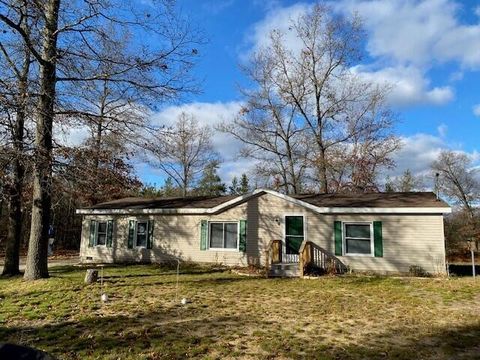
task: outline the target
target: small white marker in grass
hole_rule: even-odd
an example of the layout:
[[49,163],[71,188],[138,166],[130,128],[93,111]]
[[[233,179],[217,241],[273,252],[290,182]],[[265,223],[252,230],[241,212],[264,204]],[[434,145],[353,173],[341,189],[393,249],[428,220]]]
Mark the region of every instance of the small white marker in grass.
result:
[[181,304],[184,305],[185,305],[189,302],[188,301],[186,298],[182,298],[181,300]]
[[104,272],[104,268],[102,264],[101,266],[101,290],[102,292],[101,297],[101,301],[104,303],[108,302],[108,296],[107,294],[103,292],[103,287],[104,281],[103,283]]

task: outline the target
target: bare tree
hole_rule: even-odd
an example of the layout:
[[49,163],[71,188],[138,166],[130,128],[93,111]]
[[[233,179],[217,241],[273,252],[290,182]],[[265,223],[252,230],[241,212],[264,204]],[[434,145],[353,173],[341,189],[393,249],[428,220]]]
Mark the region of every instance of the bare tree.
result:
[[[29,108],[29,79],[31,63],[30,52],[18,36],[8,43],[0,42],[0,58],[3,65],[1,88],[1,101],[5,122],[1,122],[1,127],[5,129],[11,145],[10,149],[5,148],[8,160],[3,169],[7,169],[11,166],[11,175],[7,186],[9,214],[8,233],[5,251],[5,263],[2,275],[15,275],[19,273],[19,254],[22,230],[22,211],[23,203],[22,199],[25,173],[25,166],[26,156],[24,147],[25,137],[25,125]],[[28,12],[26,1],[22,1],[13,9],[19,16],[19,26],[25,33],[29,33]],[[7,48],[14,49],[10,53]]]
[[[25,279],[34,279],[48,276],[46,251],[48,231],[50,220],[53,149],[52,129],[56,114],[70,115],[71,108],[65,106],[65,101],[75,98],[67,90],[70,84],[94,84],[106,81],[110,84],[123,85],[124,89],[133,88],[142,88],[158,99],[163,100],[174,98],[180,93],[193,90],[193,83],[189,71],[193,64],[192,60],[198,52],[190,35],[191,30],[186,22],[178,21],[172,0],[153,0],[143,4],[133,1],[106,1],[102,0],[63,2],[56,0],[28,1],[32,22],[29,33],[21,26],[22,16],[13,10],[18,5],[14,0],[0,2],[0,23],[7,29],[1,33],[7,39],[12,32],[21,37],[23,42],[30,52],[38,67],[39,86],[36,117],[36,136],[34,157],[33,186],[34,195],[28,257]],[[116,34],[123,34],[128,44],[125,51],[100,52],[97,45],[105,42],[115,49]]]
[[254,56],[249,66],[244,67],[243,70],[256,86],[254,90],[245,90],[241,91],[246,99],[245,104],[233,122],[229,123],[225,122],[219,126],[219,130],[231,134],[245,145],[241,150],[242,157],[255,159],[258,163],[256,169],[256,175],[267,179],[281,179],[279,186],[288,194],[296,194],[300,192],[305,179],[306,163],[305,159],[307,150],[304,126],[297,121],[297,105],[283,101],[274,82],[276,62],[265,52],[260,52]]
[[477,177],[478,170],[472,167],[472,160],[465,154],[448,150],[444,150],[440,154],[437,160],[432,163],[432,170],[439,175],[439,185],[441,190],[446,196],[462,206],[470,218],[474,218],[474,204],[480,200],[480,183]]
[[[260,50],[256,57],[269,64],[269,90],[275,93],[277,98],[295,114],[297,124],[303,124],[308,132],[310,149],[308,159],[315,172],[315,178],[319,183],[320,192],[334,191],[336,186],[330,186],[332,162],[336,160],[335,152],[355,147],[364,149],[365,145],[355,146],[361,143],[373,144],[376,156],[369,156],[369,167],[362,170],[372,171],[382,164],[378,160],[388,163],[385,159],[397,146],[397,142],[392,142],[390,147],[384,140],[394,137],[390,132],[394,119],[385,103],[385,95],[388,89],[362,80],[351,71],[351,66],[360,60],[360,46],[363,36],[360,19],[355,16],[351,19],[334,15],[327,6],[316,4],[311,11],[293,20],[288,31],[293,34],[297,44],[294,48],[289,49],[285,33],[277,29],[271,33],[269,46]],[[358,157],[358,151],[352,150],[352,157]],[[372,152],[361,150],[365,155]],[[350,165],[357,167],[354,160]]]
[[172,128],[164,129],[159,129],[151,136],[146,141],[145,146],[151,156],[148,161],[154,166],[159,168],[175,182],[182,191],[184,198],[192,188],[207,165],[219,159],[213,148],[211,140],[212,132],[208,126],[200,126],[194,115],[188,114],[183,112],[179,116],[175,124]]

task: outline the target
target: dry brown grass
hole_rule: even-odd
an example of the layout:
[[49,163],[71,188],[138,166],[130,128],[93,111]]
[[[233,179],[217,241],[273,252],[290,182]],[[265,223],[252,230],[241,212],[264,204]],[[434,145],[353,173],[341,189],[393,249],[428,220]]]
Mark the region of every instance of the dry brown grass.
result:
[[[480,282],[469,279],[426,279],[348,276],[344,277],[325,277],[314,280],[290,279],[270,279],[240,276],[227,271],[219,271],[206,268],[186,268],[180,278],[178,297],[176,302],[176,277],[173,270],[154,266],[107,267],[105,289],[111,299],[107,304],[100,304],[101,285],[83,286],[84,269],[59,268],[49,280],[26,283],[19,278],[0,281],[0,340],[36,346],[64,359],[97,359],[244,358],[283,359],[292,358],[355,359],[386,358],[409,359],[417,358],[430,359],[473,358],[480,355]],[[182,296],[191,301],[185,306],[178,305]]]

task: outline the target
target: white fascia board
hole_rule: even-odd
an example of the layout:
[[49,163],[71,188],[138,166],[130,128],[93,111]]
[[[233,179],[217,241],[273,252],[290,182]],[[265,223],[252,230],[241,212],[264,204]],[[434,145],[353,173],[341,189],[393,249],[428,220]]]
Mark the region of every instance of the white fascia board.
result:
[[258,189],[251,193],[239,196],[213,208],[189,208],[167,209],[77,209],[75,214],[86,215],[103,215],[107,214],[122,215],[145,214],[185,215],[202,214],[214,214],[224,209],[245,201],[252,197],[263,193],[267,193],[308,209],[321,214],[333,214],[337,213],[350,214],[366,214],[370,213],[375,214],[383,213],[400,214],[445,214],[453,212],[450,207],[405,207],[381,208],[363,207],[359,208],[347,207],[319,207],[281,193],[272,190],[264,189]]
[[157,209],[152,209],[77,209],[75,214],[86,215],[103,215],[107,214],[120,215],[148,214],[165,214],[169,215],[182,214],[208,214],[212,209],[201,208],[175,209]]
[[429,207],[412,207],[380,208],[381,207],[375,208],[369,207],[359,208],[352,208],[340,207],[324,208],[318,207],[316,211],[319,213],[347,213],[358,214],[371,213],[376,214],[380,213],[401,214],[442,214],[451,213],[451,208]]

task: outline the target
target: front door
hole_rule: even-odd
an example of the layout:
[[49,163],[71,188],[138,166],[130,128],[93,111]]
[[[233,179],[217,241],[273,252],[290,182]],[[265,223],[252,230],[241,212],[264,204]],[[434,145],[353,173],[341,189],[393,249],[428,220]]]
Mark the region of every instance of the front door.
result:
[[304,216],[285,216],[285,245],[286,261],[298,261],[299,250],[304,239]]

